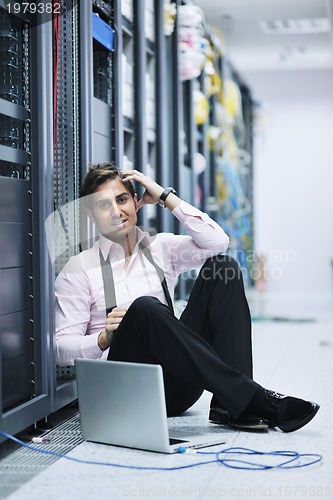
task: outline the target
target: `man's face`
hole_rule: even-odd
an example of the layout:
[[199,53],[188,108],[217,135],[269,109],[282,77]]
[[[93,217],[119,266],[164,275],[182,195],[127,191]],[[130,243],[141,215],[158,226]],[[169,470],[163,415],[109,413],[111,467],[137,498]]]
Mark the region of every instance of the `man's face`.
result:
[[86,210],[92,222],[97,225],[101,233],[107,238],[120,244],[125,243],[126,238],[130,236],[134,237],[137,221],[137,216],[135,203],[137,200],[136,194],[133,200],[131,195],[123,183],[118,177],[107,181],[99,186],[91,196],[90,205],[91,208]]

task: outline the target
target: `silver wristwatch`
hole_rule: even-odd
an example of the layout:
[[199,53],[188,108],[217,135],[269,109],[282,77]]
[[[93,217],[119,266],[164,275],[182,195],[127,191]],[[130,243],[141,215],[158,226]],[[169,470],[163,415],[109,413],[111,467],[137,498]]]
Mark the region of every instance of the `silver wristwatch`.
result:
[[170,193],[172,193],[176,195],[177,193],[175,189],[171,187],[167,187],[163,192],[160,197],[159,204],[160,206],[165,208],[166,207],[165,202],[166,199]]

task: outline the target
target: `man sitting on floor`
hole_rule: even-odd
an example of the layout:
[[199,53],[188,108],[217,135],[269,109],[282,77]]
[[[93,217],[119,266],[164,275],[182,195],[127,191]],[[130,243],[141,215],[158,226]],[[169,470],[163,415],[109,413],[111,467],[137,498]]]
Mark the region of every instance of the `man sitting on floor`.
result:
[[[252,379],[251,320],[240,269],[234,259],[224,255],[230,241],[222,228],[206,214],[180,199],[172,188],[165,189],[148,177],[136,170],[121,171],[109,162],[91,167],[83,181],[80,194],[89,218],[99,229],[100,237],[93,247],[70,259],[56,280],[56,339],[57,363],[62,366],[73,365],[76,357],[159,364],[163,367],[166,403],[169,416],[182,413],[196,402],[204,389],[213,393],[209,416],[211,421],[244,429],[266,429],[270,426],[277,427],[286,432],[295,431],[309,422],[318,411],[320,405],[264,389]],[[145,205],[158,203],[170,210],[185,228],[188,235],[161,233],[152,238],[137,227],[137,211]],[[176,281],[181,273],[202,266],[193,288],[187,305],[179,320],[174,315],[172,302]],[[142,199],[138,200],[132,182],[140,184],[144,189]]]

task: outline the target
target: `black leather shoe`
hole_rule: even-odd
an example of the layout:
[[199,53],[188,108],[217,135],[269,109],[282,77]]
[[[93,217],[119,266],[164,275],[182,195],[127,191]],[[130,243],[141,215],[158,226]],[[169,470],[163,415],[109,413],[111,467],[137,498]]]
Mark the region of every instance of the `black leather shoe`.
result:
[[232,418],[228,411],[220,407],[210,407],[209,420],[215,423],[226,425],[236,428],[240,430],[251,430],[253,431],[266,430],[269,426],[268,422],[264,419],[254,416],[246,415],[248,416],[242,416],[236,419]]
[[265,390],[263,402],[263,411],[259,413],[268,421],[270,426],[277,427],[286,432],[292,432],[299,429],[311,421],[318,411],[320,407],[318,404],[311,402],[305,401],[301,399],[284,395],[270,390]]

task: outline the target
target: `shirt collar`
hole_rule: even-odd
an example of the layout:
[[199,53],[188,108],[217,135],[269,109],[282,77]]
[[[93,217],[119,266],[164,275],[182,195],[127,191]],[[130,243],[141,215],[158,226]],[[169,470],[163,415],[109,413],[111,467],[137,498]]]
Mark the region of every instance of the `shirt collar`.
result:
[[[99,239],[99,247],[102,253],[104,259],[105,261],[110,254],[111,258],[113,254],[118,257],[124,258],[124,253],[123,249],[120,244],[114,242],[100,234]],[[143,240],[144,240],[146,244],[149,244],[149,234],[144,232],[138,227],[136,227],[137,237],[137,243],[133,253],[135,252],[138,244]]]

